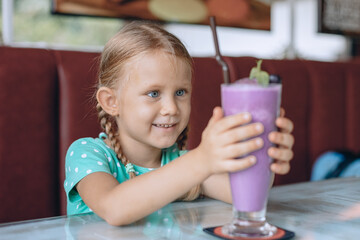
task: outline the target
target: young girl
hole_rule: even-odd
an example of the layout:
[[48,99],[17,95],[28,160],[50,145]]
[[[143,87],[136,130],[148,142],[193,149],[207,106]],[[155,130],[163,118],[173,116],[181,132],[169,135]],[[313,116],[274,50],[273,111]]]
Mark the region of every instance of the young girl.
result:
[[[101,125],[105,133],[101,133],[98,139],[86,138],[77,140],[70,146],[66,158],[66,170],[65,189],[68,199],[68,214],[82,213],[92,211],[113,225],[124,225],[129,224],[146,216],[158,209],[177,199],[190,200],[196,199],[200,194],[231,203],[230,183],[226,173],[245,169],[255,164],[256,160],[250,153],[262,147],[263,143],[258,136],[264,130],[261,123],[251,123],[251,115],[247,113],[224,117],[221,107],[216,107],[210,120],[202,135],[202,140],[198,147],[188,152],[183,150],[187,136],[187,126],[190,114],[190,105],[192,69],[192,59],[183,44],[174,36],[156,25],[140,22],[133,22],[127,25],[106,44],[101,57],[98,88],[96,97],[98,102],[97,108]],[[282,131],[270,133],[269,139],[280,147],[269,149],[268,154],[276,160],[271,167],[272,171],[279,174],[285,174],[290,170],[289,162],[293,154],[291,149],[294,141],[291,132],[294,124],[282,114],[275,123]],[[248,155],[238,160],[237,156]]]

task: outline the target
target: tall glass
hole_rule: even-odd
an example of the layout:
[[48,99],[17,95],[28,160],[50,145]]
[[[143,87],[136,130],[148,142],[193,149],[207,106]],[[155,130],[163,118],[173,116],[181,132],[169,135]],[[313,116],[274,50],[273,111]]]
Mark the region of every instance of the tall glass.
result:
[[231,236],[259,238],[273,236],[278,229],[266,222],[266,211],[268,195],[271,180],[273,176],[270,167],[272,160],[268,155],[267,151],[272,144],[268,139],[268,134],[276,129],[275,121],[280,111],[281,93],[282,85],[277,83],[272,83],[265,87],[255,84],[245,84],[237,82],[232,84],[222,84],[221,89],[222,105],[225,115],[231,115],[243,112],[249,112],[252,116],[252,122],[261,122],[264,126],[264,131],[260,136],[264,142],[264,146],[259,150],[252,153],[257,159],[257,163],[253,166],[247,169],[230,174],[230,181],[232,194],[233,208],[233,219],[231,223],[222,227],[222,233]]

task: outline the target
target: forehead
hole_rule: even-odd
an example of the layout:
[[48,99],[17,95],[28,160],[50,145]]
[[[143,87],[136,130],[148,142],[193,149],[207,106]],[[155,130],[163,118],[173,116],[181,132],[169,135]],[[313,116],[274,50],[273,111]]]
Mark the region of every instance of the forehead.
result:
[[167,80],[168,83],[177,82],[182,84],[186,84],[187,82],[191,82],[192,73],[190,64],[183,58],[175,56],[171,54],[158,51],[153,51],[142,54],[131,60],[128,65],[129,77],[129,81],[137,80],[142,82],[140,83],[148,83]]
[[151,64],[154,68],[155,67],[159,64],[165,68],[170,68],[174,71],[176,72],[178,71],[191,72],[191,67],[190,65],[184,57],[180,57],[173,54],[169,53],[159,50],[155,50],[153,51],[146,52],[144,53],[139,55],[136,62],[133,66],[140,67],[144,67],[146,63],[147,64]]

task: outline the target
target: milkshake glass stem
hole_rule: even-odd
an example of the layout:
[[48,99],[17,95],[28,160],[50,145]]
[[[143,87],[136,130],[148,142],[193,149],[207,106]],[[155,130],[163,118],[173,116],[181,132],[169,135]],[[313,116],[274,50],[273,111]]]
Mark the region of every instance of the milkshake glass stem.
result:
[[234,208],[233,211],[233,219],[231,223],[222,227],[222,233],[229,236],[236,237],[256,238],[269,237],[273,236],[277,232],[277,228],[274,226],[269,224],[266,220],[266,206],[261,211],[253,212],[245,212],[239,211]]

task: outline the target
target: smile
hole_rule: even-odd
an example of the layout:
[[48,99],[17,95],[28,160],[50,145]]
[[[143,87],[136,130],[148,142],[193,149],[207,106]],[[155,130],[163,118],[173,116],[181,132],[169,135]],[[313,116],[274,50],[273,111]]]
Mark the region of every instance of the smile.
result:
[[154,126],[164,128],[170,128],[176,125],[177,124],[153,124]]

